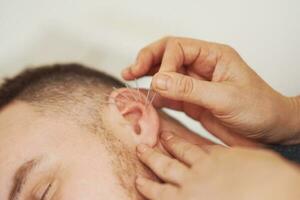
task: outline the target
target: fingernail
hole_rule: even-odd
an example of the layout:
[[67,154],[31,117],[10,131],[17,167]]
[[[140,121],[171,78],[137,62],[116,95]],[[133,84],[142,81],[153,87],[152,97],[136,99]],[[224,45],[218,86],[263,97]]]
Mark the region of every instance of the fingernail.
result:
[[143,177],[139,176],[138,176],[136,180],[136,184],[139,185],[144,185],[145,181],[145,179]]
[[137,146],[137,149],[138,153],[142,153],[146,152],[149,147],[148,146],[144,144],[141,144]]
[[153,81],[155,88],[159,89],[160,90],[167,90],[169,87],[171,83],[171,77],[167,76],[169,75],[161,74],[156,74],[158,75],[154,76],[154,80]]
[[164,131],[164,133],[163,131],[161,136],[163,140],[167,141],[171,139],[172,137],[173,139],[174,134],[172,132],[168,131]]

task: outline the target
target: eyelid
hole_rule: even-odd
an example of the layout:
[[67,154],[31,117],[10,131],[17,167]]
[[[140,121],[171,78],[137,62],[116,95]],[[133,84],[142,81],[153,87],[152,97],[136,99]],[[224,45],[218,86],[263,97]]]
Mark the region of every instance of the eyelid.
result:
[[42,200],[43,197],[45,193],[48,189],[48,188],[50,189],[52,188],[49,188],[49,185],[51,185],[51,183],[42,183],[42,184],[37,186],[33,194],[34,194],[34,199],[38,200]]
[[[52,199],[57,190],[58,181],[54,179],[47,179],[43,181],[35,187],[32,193],[34,198],[32,199],[39,200],[48,200]],[[45,193],[45,192],[47,192],[46,196]],[[44,199],[43,197],[44,195]]]

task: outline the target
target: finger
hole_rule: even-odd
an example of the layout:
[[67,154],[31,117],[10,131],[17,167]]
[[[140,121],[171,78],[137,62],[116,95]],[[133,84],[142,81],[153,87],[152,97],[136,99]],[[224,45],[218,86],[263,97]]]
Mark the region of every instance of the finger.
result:
[[225,85],[221,83],[212,82],[194,79],[194,78],[173,72],[163,73],[159,73],[154,76],[151,84],[152,88],[162,96],[175,100],[179,101],[183,101],[198,105],[210,110],[213,110],[222,111],[232,104],[232,101],[230,97],[234,97],[233,94],[234,90]]
[[200,136],[196,133],[185,127],[185,125],[179,121],[173,118],[172,118],[167,114],[162,112],[160,115],[162,120],[162,124],[165,124],[167,128],[163,128],[161,132],[169,131],[170,132],[174,133],[176,136],[184,138],[186,141],[196,145],[201,145],[199,146],[213,144],[212,142],[207,139]]
[[197,73],[203,77],[210,78],[220,58],[223,51],[221,47],[225,45],[198,40],[188,38],[170,37],[166,37],[145,47],[139,52],[137,58],[136,63],[123,71],[123,78],[130,80],[143,76],[149,73],[150,69],[157,65],[161,64],[160,68],[155,68],[155,73],[159,69],[160,72],[166,72],[177,71],[180,67],[189,66]]
[[[122,74],[124,79],[131,80],[135,78],[138,78],[147,74],[151,69],[151,68],[156,66],[160,63],[163,56],[168,38],[167,37],[159,40],[145,47],[141,50],[139,52],[135,64],[130,66],[130,67],[123,70]],[[158,70],[157,66],[155,70]]]
[[188,66],[190,71],[194,71],[197,74],[208,79],[211,79],[213,73],[216,66],[218,62],[221,58],[222,49],[222,45],[214,43],[198,40],[187,38],[169,38],[167,43],[159,72],[178,72],[179,69],[185,66]]
[[152,92],[149,91],[151,90],[144,89],[140,89],[140,93],[141,91],[146,97],[149,96],[148,99],[149,103],[151,101],[152,106],[158,109],[163,108],[167,108],[178,111],[182,111],[185,112],[186,115],[192,118],[192,119],[199,120],[201,114],[202,115],[204,112],[204,108],[198,106],[198,105],[185,102],[181,101],[174,100],[164,97],[157,93],[156,93],[154,98],[151,97],[154,97],[147,94]]
[[143,163],[151,169],[152,169],[155,174],[165,181],[168,182],[180,185],[183,179],[187,172],[188,168],[182,164],[178,161],[167,156],[154,150],[146,145],[139,145],[137,148],[137,152],[140,159]]
[[[137,78],[132,72],[131,67],[133,67],[133,65],[130,65],[130,66],[124,69],[121,74],[124,79],[127,80],[133,80]],[[144,74],[144,76],[152,76],[157,73],[160,67],[160,65],[155,65],[157,66],[152,66],[147,73]]]
[[173,133],[169,132],[163,132],[162,134],[162,138],[163,144],[168,151],[176,158],[189,165],[190,166],[201,159],[207,158],[207,154],[199,147],[184,140],[183,139],[176,136]]
[[177,72],[182,65],[183,67],[184,61],[184,56],[185,56],[181,45],[178,40],[171,40],[173,41],[169,41],[167,44],[163,58],[162,57],[161,68],[158,70],[161,72]]
[[140,92],[142,92],[146,98],[146,100],[151,101],[152,105],[156,108],[160,108],[167,107],[175,110],[182,111],[182,103],[183,102],[170,99],[167,98],[162,96],[157,93],[156,93],[154,98],[153,99],[154,94],[150,94],[154,92],[150,89],[151,90],[144,89],[140,89]]
[[140,89],[140,93],[141,91],[147,98],[146,98],[148,102],[151,102],[151,105],[156,108],[158,109],[163,108],[167,108],[178,111],[182,111],[186,113],[185,114],[193,119],[198,120],[199,120],[199,117],[202,113],[203,108],[199,107],[198,105],[192,104],[186,102],[173,100],[162,96],[157,93],[155,95],[152,99],[153,95],[149,95],[150,92],[151,94],[150,90],[142,89]]
[[219,139],[224,143],[229,146],[241,146],[254,147],[258,147],[262,145],[255,141],[254,141],[232,131],[223,125],[222,124],[219,120],[210,113],[206,111],[199,119],[199,120],[204,128],[209,132]]
[[142,195],[151,200],[167,200],[174,199],[175,195],[178,193],[178,189],[174,186],[167,184],[161,184],[151,180],[142,177],[138,177],[136,180],[136,187],[137,189]]

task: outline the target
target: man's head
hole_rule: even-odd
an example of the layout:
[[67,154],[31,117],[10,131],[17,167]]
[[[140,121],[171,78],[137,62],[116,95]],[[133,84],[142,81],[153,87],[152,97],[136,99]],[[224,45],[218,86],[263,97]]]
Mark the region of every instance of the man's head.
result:
[[39,200],[52,199],[70,199],[74,200],[81,199],[138,199],[133,182],[137,172],[150,175],[137,160],[134,152],[137,144],[144,143],[154,146],[157,141],[159,124],[156,112],[143,95],[134,90],[128,89],[119,81],[112,77],[98,71],[86,68],[76,64],[48,66],[26,70],[14,78],[6,80],[0,90],[0,199],[23,200],[35,199]]

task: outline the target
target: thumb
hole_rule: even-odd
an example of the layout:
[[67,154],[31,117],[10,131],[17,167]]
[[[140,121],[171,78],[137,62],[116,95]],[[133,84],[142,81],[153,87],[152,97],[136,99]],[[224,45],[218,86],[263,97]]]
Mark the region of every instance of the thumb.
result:
[[152,84],[152,88],[162,96],[175,100],[182,101],[198,105],[210,110],[224,110],[230,103],[226,89],[221,83],[217,83],[208,81],[200,80],[184,75],[174,72],[161,72],[163,73],[158,73],[153,77]]

